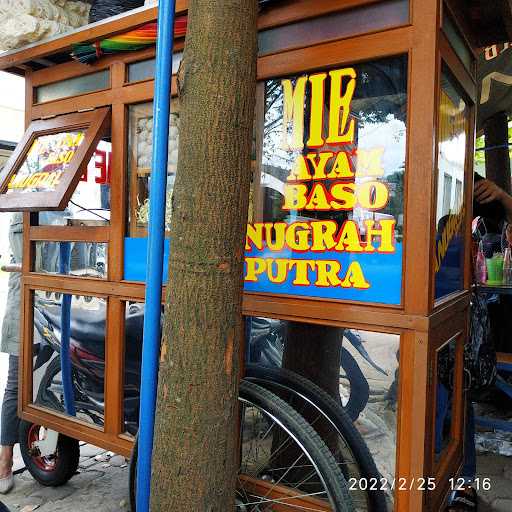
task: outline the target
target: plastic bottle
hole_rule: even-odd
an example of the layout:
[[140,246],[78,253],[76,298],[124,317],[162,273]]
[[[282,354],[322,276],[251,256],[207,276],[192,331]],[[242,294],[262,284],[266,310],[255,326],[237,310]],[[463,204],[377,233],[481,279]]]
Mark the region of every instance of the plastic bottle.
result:
[[512,285],[512,257],[511,248],[507,247],[504,254],[503,271],[503,283],[507,285]]
[[475,268],[476,279],[478,283],[487,283],[487,270],[485,256],[482,247],[482,243],[480,242],[478,249],[476,261]]

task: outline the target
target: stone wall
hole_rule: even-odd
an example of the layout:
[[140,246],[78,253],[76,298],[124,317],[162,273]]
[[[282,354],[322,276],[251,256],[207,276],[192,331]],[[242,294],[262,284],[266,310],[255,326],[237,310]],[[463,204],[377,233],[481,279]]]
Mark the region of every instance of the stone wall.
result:
[[90,6],[87,2],[64,0],[0,0],[0,50],[10,50],[64,33],[87,24]]

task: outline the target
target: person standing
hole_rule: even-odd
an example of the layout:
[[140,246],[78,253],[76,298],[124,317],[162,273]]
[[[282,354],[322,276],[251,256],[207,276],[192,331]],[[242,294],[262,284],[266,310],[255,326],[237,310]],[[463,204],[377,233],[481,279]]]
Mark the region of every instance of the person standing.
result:
[[[19,419],[17,415],[18,399],[18,370],[20,335],[20,301],[21,273],[14,272],[9,275],[7,301],[0,342],[0,351],[9,354],[9,369],[1,412],[0,451],[0,494],[5,494],[11,490],[14,485],[14,480],[12,471],[13,461],[13,449],[18,440]],[[11,218],[9,233],[9,239],[11,251],[11,265],[21,265],[23,245],[23,215],[19,213],[14,213]]]
[[[501,233],[504,224],[512,222],[512,197],[505,191],[493,182],[475,173],[474,178],[473,218],[482,217],[484,220],[488,232]],[[477,475],[475,436],[475,422],[473,404],[468,400],[466,408],[464,454],[463,465],[460,476],[466,484],[452,493],[446,512],[476,511],[478,507],[478,498],[476,489],[473,485]],[[484,314],[473,305],[472,314],[480,315]]]

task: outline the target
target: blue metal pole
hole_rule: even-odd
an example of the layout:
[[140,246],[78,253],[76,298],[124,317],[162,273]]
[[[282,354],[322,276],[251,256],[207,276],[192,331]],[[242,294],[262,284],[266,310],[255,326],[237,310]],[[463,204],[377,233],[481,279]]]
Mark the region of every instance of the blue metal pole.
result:
[[[72,416],[76,416],[76,409],[75,405],[73,384],[71,374],[70,343],[70,333],[71,307],[72,295],[63,293],[61,307],[61,348],[60,352],[61,372],[64,398],[64,402],[66,413]],[[69,242],[59,242],[59,272],[66,275],[69,274],[71,250]]]
[[161,333],[161,302],[163,270],[168,148],[174,26],[175,0],[159,0],[158,27],[154,105],[152,170],[149,196],[150,200],[146,278],[146,289],[141,379],[140,414],[138,441],[137,485],[136,512],[149,512],[151,481],[151,458],[153,443]]

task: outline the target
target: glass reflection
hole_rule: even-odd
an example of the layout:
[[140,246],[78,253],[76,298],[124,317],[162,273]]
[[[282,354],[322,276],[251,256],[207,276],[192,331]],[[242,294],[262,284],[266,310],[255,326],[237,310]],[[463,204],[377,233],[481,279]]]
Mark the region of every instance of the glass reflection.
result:
[[107,89],[110,85],[110,71],[108,69],[101,71],[48,84],[43,85],[36,88],[36,103],[41,103],[83,94],[103,89]]
[[401,303],[401,277],[404,216],[404,180],[406,143],[407,61],[403,56],[265,82],[264,121],[261,136],[261,167],[253,188],[252,222],[249,226],[246,248],[245,290],[253,291],[397,304]]
[[386,0],[373,5],[366,5],[362,7],[333,13],[304,21],[297,22],[258,32],[258,46],[260,55],[272,53],[295,47],[304,47],[316,44],[370,32],[376,32],[409,23],[409,2],[405,0]]
[[435,461],[439,461],[444,451],[447,447],[452,439],[453,398],[453,374],[455,366],[455,357],[457,340],[454,338],[437,351],[437,373],[435,423]]
[[86,170],[82,176],[65,210],[52,212],[46,212],[39,214],[39,225],[47,225],[90,226],[105,226],[110,224],[111,167],[112,161],[112,143],[106,139],[100,141],[93,156],[90,161]]
[[143,328],[144,316],[144,303],[128,302],[125,307],[125,333],[124,396],[123,407],[124,427],[124,431],[134,436],[138,431],[141,375]]
[[35,243],[35,254],[34,271],[43,273],[62,274],[83,277],[107,278],[107,263],[108,259],[106,243],[85,242],[53,242],[39,241]]
[[83,144],[85,133],[82,131],[72,131],[39,136],[34,140],[20,167],[13,175],[8,185],[7,194],[14,193],[51,192],[56,190],[72,162],[78,149]]
[[446,75],[443,75],[440,105],[439,128],[439,139],[437,181],[437,201],[436,218],[437,228],[435,254],[435,299],[463,289],[464,235],[464,217],[465,213],[464,194],[464,179],[469,109],[461,96]]
[[[130,83],[138,81],[153,79],[155,77],[156,59],[154,58],[127,64],[127,81]],[[177,73],[183,57],[183,52],[173,53],[172,66],[172,73],[173,75]]]
[[[357,478],[360,470],[357,453],[346,447],[340,447],[338,438],[335,442],[330,432],[316,414],[311,412],[310,407],[276,385],[277,380],[286,378],[281,373],[277,377],[265,372],[264,367],[275,370],[285,369],[308,379],[326,391],[342,406],[353,421],[369,451],[380,475],[390,481],[395,475],[396,441],[396,420],[398,389],[398,361],[400,337],[396,335],[255,317],[249,317],[246,322],[247,338],[246,377],[260,379],[258,383],[268,387],[291,403],[319,432],[328,446],[335,454],[341,450],[346,468],[346,479]],[[366,492],[359,492],[354,499],[360,504],[358,510],[367,510],[361,503],[365,502]]]
[[[149,215],[149,187],[151,172],[153,145],[153,102],[141,104],[130,106],[129,111],[129,174],[128,180],[129,196],[129,205],[128,232],[130,237],[147,237],[147,227]],[[171,217],[171,201],[178,161],[179,129],[179,111],[174,111],[170,114],[169,137],[169,147],[167,177],[167,192],[166,229],[169,230]]]
[[[34,329],[33,348],[34,363],[33,368],[33,399],[34,403],[60,413],[69,415],[100,427],[104,426],[104,410],[105,400],[104,389],[105,367],[105,333],[107,301],[102,298],[87,296],[71,296],[57,292],[41,291],[34,291],[33,300]],[[61,357],[66,353],[66,345],[62,344],[62,332],[66,330],[68,324],[70,334],[69,345],[70,368],[68,373],[69,381],[63,377],[63,365]],[[69,311],[69,325],[64,319]],[[65,383],[70,382],[69,389]]]

